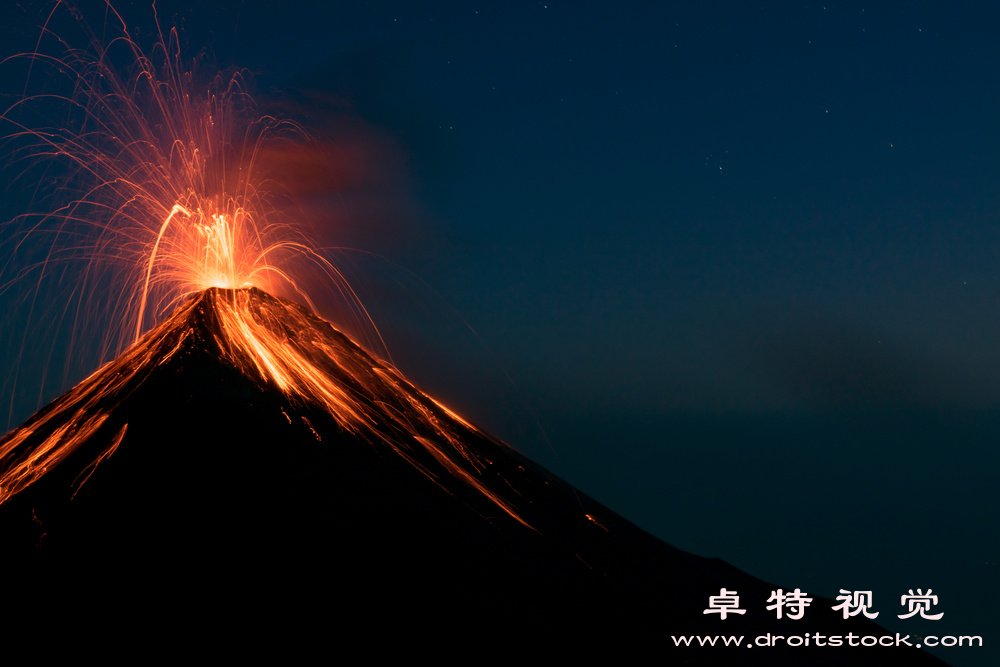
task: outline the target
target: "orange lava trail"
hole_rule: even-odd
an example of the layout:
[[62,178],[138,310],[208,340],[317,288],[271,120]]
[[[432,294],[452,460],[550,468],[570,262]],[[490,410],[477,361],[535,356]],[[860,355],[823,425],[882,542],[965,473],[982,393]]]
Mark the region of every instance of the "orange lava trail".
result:
[[[103,430],[114,427],[107,420],[156,366],[166,363],[185,346],[190,330],[172,326],[208,300],[219,325],[211,331],[224,360],[260,382],[278,388],[290,401],[324,409],[344,431],[384,444],[438,484],[448,474],[475,489],[511,517],[527,526],[511,504],[481,480],[488,463],[464,445],[463,438],[476,430],[342,335],[318,335],[316,318],[250,288],[312,304],[299,277],[316,278],[342,296],[346,312],[378,345],[382,341],[364,306],[336,266],[314,249],[303,229],[274,202],[284,194],[264,162],[270,148],[285,156],[289,146],[308,145],[311,140],[296,123],[257,113],[243,70],[204,77],[195,61],[183,62],[176,29],[164,34],[157,21],[158,39],[148,57],[131,37],[123,17],[109,3],[108,16],[117,35],[105,43],[92,35],[88,49],[74,49],[56,38],[65,55],[23,54],[32,69],[49,68],[51,77],[69,83],[73,92],[62,97],[53,94],[27,95],[0,115],[14,160],[61,162],[74,172],[75,198],[54,212],[22,217],[28,222],[15,250],[34,241],[48,245],[39,275],[62,257],[82,264],[74,290],[91,306],[110,309],[119,340],[107,346],[119,359],[101,368],[26,424],[0,440],[0,505],[33,483]],[[81,476],[83,485],[99,464],[129,442],[125,423]],[[125,56],[136,71],[126,79],[109,65]],[[23,119],[68,118],[72,121],[63,126],[33,125]],[[173,312],[164,327],[149,329]],[[59,246],[60,239],[73,239],[68,248]]]

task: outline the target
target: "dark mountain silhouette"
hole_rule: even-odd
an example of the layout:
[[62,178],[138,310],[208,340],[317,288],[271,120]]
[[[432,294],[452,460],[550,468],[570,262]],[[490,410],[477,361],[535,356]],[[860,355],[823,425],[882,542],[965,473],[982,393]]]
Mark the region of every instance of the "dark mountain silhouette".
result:
[[[436,646],[480,639],[495,647],[529,635],[564,656],[585,656],[597,646],[649,650],[689,664],[942,664],[916,648],[767,648],[749,645],[758,635],[888,635],[861,615],[844,620],[832,601],[815,597],[802,620],[777,620],[767,601],[774,587],[724,563],[684,553],[648,534],[444,408],[305,308],[254,289],[205,291],[195,296],[132,348],[2,439],[0,546],[8,579],[5,602],[30,618],[48,619],[71,608],[78,618],[111,613],[116,627],[209,627],[217,639],[235,631],[323,644],[339,641],[378,642],[414,632]],[[744,635],[741,648],[677,649],[671,635]],[[721,588],[737,591],[746,614],[723,619],[703,612]]]

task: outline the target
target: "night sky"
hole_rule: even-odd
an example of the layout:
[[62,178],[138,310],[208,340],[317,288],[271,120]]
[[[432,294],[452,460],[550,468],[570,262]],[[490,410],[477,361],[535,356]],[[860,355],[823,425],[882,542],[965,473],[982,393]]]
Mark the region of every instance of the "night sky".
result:
[[[341,157],[342,174],[300,186],[301,205],[324,244],[360,250],[331,252],[371,311],[397,366],[425,389],[593,497],[676,547],[730,563],[777,585],[835,598],[839,589],[872,590],[879,623],[896,633],[983,636],[985,649],[942,649],[936,654],[954,665],[994,664],[1000,607],[992,603],[1000,544],[996,483],[1000,426],[1000,140],[1000,8],[987,3],[728,2],[648,3],[532,1],[315,3],[157,2],[161,23],[181,26],[185,47],[226,66],[250,69],[261,108],[302,117]],[[1,398],[13,427],[98,363],[82,351],[70,371],[28,340],[16,383],[6,380]],[[34,48],[46,2],[4,8],[0,34],[6,55]],[[1,301],[15,304],[3,324],[3,367],[14,368],[25,298],[8,265]],[[911,588],[933,588],[943,620],[899,619],[899,597]],[[120,2],[141,43],[154,27],[149,2]],[[33,194],[22,184],[8,187],[1,210],[6,220],[23,212]],[[23,68],[0,72],[5,108],[24,90]],[[99,32],[103,12],[86,15]]]

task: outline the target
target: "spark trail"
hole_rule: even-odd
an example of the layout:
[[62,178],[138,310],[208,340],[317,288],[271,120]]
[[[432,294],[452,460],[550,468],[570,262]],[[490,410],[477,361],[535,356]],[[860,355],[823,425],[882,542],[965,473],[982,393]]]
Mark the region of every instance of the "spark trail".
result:
[[[58,261],[79,267],[79,307],[105,309],[114,323],[115,340],[106,346],[117,358],[0,441],[0,505],[82,449],[153,368],[172,359],[190,334],[181,324],[197,307],[211,310],[213,345],[223,360],[264,385],[276,387],[292,402],[326,410],[342,430],[389,449],[435,481],[446,473],[479,492],[506,514],[527,526],[508,501],[481,480],[489,463],[463,445],[464,432],[487,438],[451,411],[415,389],[387,363],[370,356],[342,335],[316,335],[306,315],[266,295],[274,294],[312,305],[302,282],[318,275],[343,298],[346,316],[362,324],[377,348],[382,342],[365,309],[339,270],[313,246],[299,225],[279,210],[283,174],[267,163],[276,154],[282,166],[311,139],[295,122],[256,112],[245,71],[202,77],[197,62],[183,62],[177,30],[164,34],[157,19],[157,40],[148,57],[130,36],[121,14],[107,5],[118,36],[105,43],[90,35],[90,47],[54,57],[39,51],[17,57],[69,79],[73,94],[25,96],[0,117],[10,130],[6,139],[15,160],[62,163],[78,193],[55,212],[21,217],[15,252],[40,246],[44,258],[33,266],[42,275]],[[118,427],[112,446],[95,454],[87,475],[128,441],[126,423]],[[54,118],[53,108],[69,119],[65,124],[31,125],[24,118]],[[131,63],[132,75],[121,77],[110,63],[123,60]]]
[[[61,195],[71,199],[52,212],[22,216],[15,246],[23,254],[45,255],[33,268],[41,274],[52,264],[71,263],[79,267],[81,299],[89,304],[103,300],[102,308],[111,308],[116,340],[107,346],[115,356],[194,292],[210,287],[252,286],[313,305],[300,279],[320,274],[342,294],[347,316],[365,324],[376,347],[378,336],[364,308],[336,267],[318,252],[303,227],[274,204],[284,195],[281,175],[268,161],[306,147],[312,140],[295,121],[257,113],[248,72],[238,70],[207,75],[198,60],[183,61],[176,28],[165,35],[156,21],[158,39],[148,57],[130,36],[123,18],[108,4],[110,20],[116,21],[118,36],[105,44],[92,35],[88,49],[68,49],[59,58],[39,51],[7,60],[25,60],[36,79],[41,69],[72,87],[72,93],[27,95],[0,115],[9,130],[5,137],[14,163],[36,164],[45,161],[63,168]],[[133,74],[122,77],[110,63],[129,62]],[[25,119],[58,118],[60,125],[31,125]]]

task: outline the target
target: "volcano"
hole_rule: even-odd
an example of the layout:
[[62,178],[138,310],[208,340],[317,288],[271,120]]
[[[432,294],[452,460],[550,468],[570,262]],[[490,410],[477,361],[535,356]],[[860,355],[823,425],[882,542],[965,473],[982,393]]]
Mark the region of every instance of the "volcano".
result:
[[[833,601],[815,596],[802,621],[778,620],[765,607],[774,587],[717,560],[687,554],[646,533],[447,409],[306,308],[255,289],[211,289],[197,293],[117,360],[108,364],[0,440],[0,549],[9,578],[7,600],[25,613],[50,617],[53,609],[86,607],[92,600],[116,611],[116,623],[169,626],[180,616],[211,623],[217,637],[235,627],[265,628],[269,633],[322,627],[322,634],[375,640],[404,629],[450,636],[458,627],[499,638],[533,633],[564,653],[584,655],[598,642],[650,648],[700,664],[797,664],[808,650],[808,664],[942,664],[920,649],[848,648],[746,648],[758,635],[890,635],[861,616],[844,619]],[[677,648],[672,636],[744,636],[741,648]],[[745,615],[704,614],[722,588],[738,592]]]

